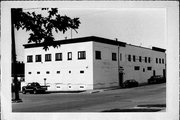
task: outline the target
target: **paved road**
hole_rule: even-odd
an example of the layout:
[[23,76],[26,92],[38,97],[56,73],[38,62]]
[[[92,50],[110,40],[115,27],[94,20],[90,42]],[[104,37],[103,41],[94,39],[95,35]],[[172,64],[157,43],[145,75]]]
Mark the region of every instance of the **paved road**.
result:
[[127,89],[118,89],[106,91],[95,93],[91,93],[91,94],[87,92],[83,93],[59,93],[39,94],[35,94],[37,95],[31,94],[20,94],[20,98],[24,101],[21,103],[12,103],[12,108],[13,112],[98,112],[106,110],[131,108],[141,104],[166,104],[166,91],[165,82],[164,84],[160,84],[143,86]]

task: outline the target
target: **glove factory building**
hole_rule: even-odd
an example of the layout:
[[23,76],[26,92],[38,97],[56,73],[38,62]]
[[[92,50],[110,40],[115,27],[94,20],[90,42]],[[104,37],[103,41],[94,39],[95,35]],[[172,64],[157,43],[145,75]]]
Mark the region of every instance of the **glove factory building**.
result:
[[43,44],[24,44],[25,52],[25,83],[36,82],[40,83],[41,85],[45,85],[49,86],[48,90],[60,91],[79,90],[87,90],[104,88],[121,86],[124,81],[129,79],[133,79],[140,83],[146,83],[149,78],[154,75],[159,75],[166,76],[166,56],[165,49],[155,47],[149,48],[127,44],[127,43],[94,36],[54,41],[53,45],[59,45],[59,47],[49,47],[49,50],[45,51],[43,48]]

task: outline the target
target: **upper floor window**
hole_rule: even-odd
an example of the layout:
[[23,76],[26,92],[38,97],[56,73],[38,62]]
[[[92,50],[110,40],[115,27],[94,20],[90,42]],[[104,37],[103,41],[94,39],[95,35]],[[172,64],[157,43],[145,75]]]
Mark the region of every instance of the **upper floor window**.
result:
[[41,55],[36,55],[36,62],[41,62]]
[[45,61],[51,61],[51,54],[45,54]]
[[158,58],[156,58],[156,63],[158,63]]
[[159,62],[161,65],[161,58],[159,58]]
[[116,53],[112,53],[112,60],[115,61],[117,60]]
[[57,61],[61,61],[62,59],[62,53],[56,53],[55,56],[55,60]]
[[151,58],[149,56],[148,58],[148,63],[152,62],[151,61]]
[[86,59],[86,51],[78,51],[78,59]]
[[164,59],[162,59],[162,64],[164,64]]
[[145,63],[147,63],[147,57],[145,57]]
[[66,59],[71,60],[72,60],[72,52],[68,52],[67,56],[68,58]]
[[101,59],[101,51],[95,51],[95,58],[97,59]]
[[143,61],[142,60],[142,57],[140,55],[139,57],[139,62]]
[[152,70],[152,67],[147,67],[147,70]]
[[134,54],[133,56],[133,60],[135,63],[136,59],[136,56]]
[[131,55],[128,55],[128,61],[131,61]]
[[33,56],[32,55],[28,55],[27,58],[27,62],[33,62]]

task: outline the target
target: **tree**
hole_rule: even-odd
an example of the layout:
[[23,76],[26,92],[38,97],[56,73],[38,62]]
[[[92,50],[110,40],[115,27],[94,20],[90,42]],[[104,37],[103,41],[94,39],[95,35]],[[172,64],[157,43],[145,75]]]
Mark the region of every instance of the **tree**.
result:
[[[69,29],[76,31],[77,34],[77,30],[79,27],[80,23],[79,18],[73,18],[73,19],[67,16],[66,15],[62,16],[59,14],[58,13],[58,9],[56,8],[50,8],[52,9],[47,8],[43,8],[41,9],[42,11],[46,10],[48,14],[47,16],[42,16],[41,14],[37,14],[34,12],[24,12],[22,8],[12,8],[11,11],[12,37],[12,59],[13,63],[16,63],[16,57],[15,42],[14,29],[15,27],[18,31],[21,27],[21,29],[25,29],[26,31],[30,31],[30,36],[28,39],[28,43],[34,42],[35,44],[41,43],[43,44],[43,48],[44,50],[48,50],[50,46],[57,47],[59,46],[57,44],[53,44],[54,39],[53,35],[53,31],[58,32],[56,33],[60,32],[64,33]],[[14,65],[13,69],[15,89],[15,100],[19,100],[19,92],[17,88],[17,82],[16,69]]]

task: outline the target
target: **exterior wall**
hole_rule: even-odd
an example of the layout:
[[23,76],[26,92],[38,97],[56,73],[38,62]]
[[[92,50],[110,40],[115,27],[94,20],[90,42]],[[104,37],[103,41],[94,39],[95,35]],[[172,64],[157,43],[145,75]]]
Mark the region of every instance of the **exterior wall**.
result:
[[[130,79],[134,79],[140,83],[146,83],[149,78],[155,73],[157,75],[163,75],[165,72],[165,53],[146,48],[141,47],[127,44],[124,46],[119,46],[119,53],[118,50],[118,46],[114,44],[103,43],[92,41],[69,43],[63,44],[57,48],[50,47],[48,51],[43,50],[42,47],[33,47],[25,49],[25,83],[32,82],[38,82],[43,85],[49,85],[48,90],[55,90],[59,91],[68,90],[83,90],[105,88],[110,87],[119,86],[121,79],[119,79],[119,72],[123,74],[123,81]],[[86,59],[78,59],[78,51],[86,51]],[[55,53],[62,53],[62,61],[55,61]],[[52,61],[45,61],[45,54],[51,54]],[[35,62],[35,55],[42,55],[41,62]],[[27,55],[33,55],[33,62],[27,63]],[[95,51],[101,51],[101,59],[96,59]],[[67,60],[67,53],[72,51],[72,60]],[[116,53],[116,60],[112,60],[112,53]],[[145,62],[145,57],[150,58],[150,62]],[[128,61],[128,55],[131,55],[131,61]],[[139,61],[139,56],[143,57],[142,58],[142,62]],[[135,66],[137,66],[141,69],[135,70]],[[135,55],[135,61],[133,61],[133,55]],[[119,69],[118,71],[118,59],[119,61]],[[158,63],[156,62],[156,58],[158,58]],[[164,63],[161,62],[163,58]],[[148,70],[148,68],[149,67],[152,69]],[[61,73],[57,73],[58,70]],[[79,71],[85,71],[82,73]],[[109,43],[112,41],[108,41]],[[28,73],[31,72],[31,74]]]
[[[165,69],[165,63],[163,64],[156,64],[156,57],[160,58],[165,60],[165,53],[156,51],[146,48],[144,48],[136,46],[130,45],[126,45],[126,47],[120,47],[120,54],[122,54],[122,60],[120,62],[120,66],[122,66],[124,70],[123,73],[124,73],[123,76],[124,77],[123,81],[130,79],[134,79],[140,83],[144,83],[148,81],[146,80],[149,79],[152,75],[153,77],[153,70],[157,71],[156,72],[156,75],[163,75],[163,69]],[[150,63],[149,63],[147,58],[147,62],[145,62],[145,57],[150,57]],[[134,68],[135,66],[139,66],[140,68],[139,70],[135,70]],[[133,56],[134,55],[136,56],[136,60],[134,63],[132,55]],[[131,61],[128,61],[128,55],[131,55]],[[139,56],[143,57],[141,62],[139,62]],[[150,70],[146,69],[149,67],[153,68]]]
[[[93,89],[93,70],[92,51],[92,42],[81,42],[83,43],[63,44],[57,48],[49,47],[51,48],[47,51],[43,50],[42,47],[28,48],[25,49],[25,81],[26,83],[31,82],[38,82],[43,85],[49,85],[48,89],[51,90],[76,90]],[[86,51],[86,59],[78,60],[78,51]],[[55,61],[55,53],[62,53],[62,61]],[[45,54],[51,54],[52,61],[45,62]],[[42,55],[42,62],[35,62],[35,55]],[[33,55],[33,62],[31,63],[27,63],[27,55]],[[67,54],[68,52],[72,52],[72,60],[67,60]],[[81,69],[85,73],[80,73]],[[60,74],[57,74],[57,71],[60,71]],[[49,70],[49,74],[45,73]],[[37,72],[41,72],[38,75]],[[71,73],[68,72],[71,71]],[[31,74],[28,73],[31,72]]]
[[[116,53],[117,56],[118,49],[117,46],[102,43],[94,42],[93,43],[93,71],[94,75],[93,77],[94,85],[94,89],[101,88],[111,87],[114,86],[118,86],[119,82],[118,81],[118,63],[116,59],[116,61],[112,61],[112,53]],[[95,51],[101,51],[101,60],[95,59]]]

